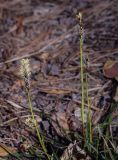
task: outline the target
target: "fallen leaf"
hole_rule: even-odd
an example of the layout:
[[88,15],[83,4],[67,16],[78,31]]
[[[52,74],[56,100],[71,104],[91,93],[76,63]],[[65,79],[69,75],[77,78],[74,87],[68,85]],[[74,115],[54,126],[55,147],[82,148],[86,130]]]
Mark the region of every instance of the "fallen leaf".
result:
[[16,148],[6,146],[5,144],[0,143],[0,157],[4,157],[8,155],[10,152],[12,154],[16,152]]
[[52,116],[52,124],[54,127],[57,133],[61,136],[65,135],[65,134],[69,133],[69,128],[68,121],[66,113],[62,112],[58,113],[57,113],[53,115]]
[[50,94],[56,94],[58,95],[63,94],[68,94],[72,92],[71,90],[61,89],[55,89],[49,88],[40,89],[42,90],[42,91],[47,93]]
[[88,155],[87,154],[83,149],[79,147],[79,146],[76,142],[76,140],[74,143],[70,143],[69,145],[64,151],[61,157],[61,160],[67,160],[71,159],[76,160],[91,160],[91,157]]
[[118,80],[118,61],[108,60],[105,64],[103,68],[103,72],[105,77],[110,78],[116,78],[114,79]]
[[68,159],[72,158],[73,154],[73,149],[75,148],[75,144],[70,143],[69,145],[64,151],[60,159],[61,160],[70,160]]

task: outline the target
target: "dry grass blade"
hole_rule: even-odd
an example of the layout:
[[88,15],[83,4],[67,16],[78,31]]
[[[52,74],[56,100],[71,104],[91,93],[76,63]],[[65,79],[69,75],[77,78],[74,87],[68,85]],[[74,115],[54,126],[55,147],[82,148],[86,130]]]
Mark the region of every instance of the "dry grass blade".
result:
[[72,144],[73,143],[69,144],[69,145],[65,150],[63,154],[60,159],[61,160],[71,160],[71,159],[73,155],[73,150],[75,146],[76,143]]

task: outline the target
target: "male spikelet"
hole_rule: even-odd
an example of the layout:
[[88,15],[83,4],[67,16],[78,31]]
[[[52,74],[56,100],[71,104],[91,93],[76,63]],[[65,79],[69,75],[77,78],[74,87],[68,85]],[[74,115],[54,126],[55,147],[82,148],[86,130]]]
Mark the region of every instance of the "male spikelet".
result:
[[82,13],[80,11],[76,16],[77,18],[80,22],[81,24],[82,22]]
[[30,86],[30,82],[31,72],[29,59],[22,59],[20,62],[20,74],[24,80],[24,84],[26,89],[29,90]]

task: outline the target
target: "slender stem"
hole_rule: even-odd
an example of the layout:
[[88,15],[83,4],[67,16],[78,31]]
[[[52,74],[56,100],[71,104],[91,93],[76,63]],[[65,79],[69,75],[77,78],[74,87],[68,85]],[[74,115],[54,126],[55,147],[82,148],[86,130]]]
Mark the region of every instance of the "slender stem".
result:
[[32,105],[30,93],[27,89],[26,91],[28,99],[29,107],[30,105],[30,110],[33,121],[37,134],[38,138],[42,148],[48,159],[49,160],[50,160],[50,156],[48,155],[47,150],[45,146],[44,142],[40,134],[38,127],[38,125],[35,118]]
[[91,144],[92,142],[92,131],[91,118],[91,110],[89,97],[88,90],[88,75],[86,72],[86,96],[88,107],[88,125],[87,125],[89,132],[89,140]]
[[82,123],[82,127],[83,139],[85,137],[84,126],[84,102],[85,104],[84,100],[85,102],[84,95],[84,71],[83,66],[84,68],[83,63],[83,30],[81,22],[81,19],[80,22],[80,60],[81,74],[81,84],[82,98],[81,103],[82,101],[81,112]]

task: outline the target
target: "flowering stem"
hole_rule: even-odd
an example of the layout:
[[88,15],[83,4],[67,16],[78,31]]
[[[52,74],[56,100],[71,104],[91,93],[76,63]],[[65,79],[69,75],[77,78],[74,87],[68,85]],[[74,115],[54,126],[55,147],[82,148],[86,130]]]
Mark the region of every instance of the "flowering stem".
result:
[[82,130],[83,138],[85,141],[85,137],[84,124],[84,105],[85,101],[84,92],[84,71],[83,66],[84,68],[83,61],[83,33],[82,20],[82,16],[80,12],[78,17],[80,21],[80,64],[81,72],[80,70],[81,76],[81,86],[82,98],[81,102],[82,102],[81,108],[81,112],[82,124]]

